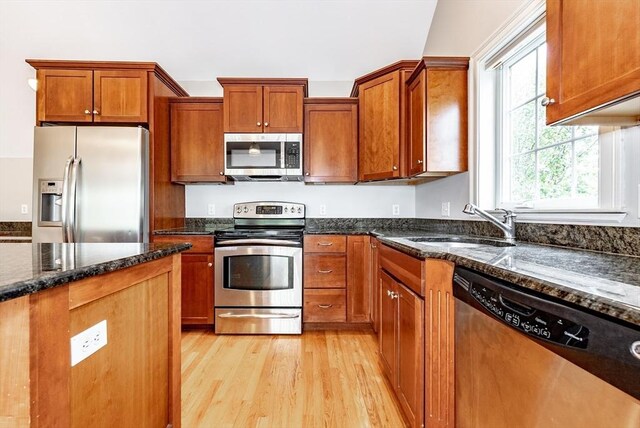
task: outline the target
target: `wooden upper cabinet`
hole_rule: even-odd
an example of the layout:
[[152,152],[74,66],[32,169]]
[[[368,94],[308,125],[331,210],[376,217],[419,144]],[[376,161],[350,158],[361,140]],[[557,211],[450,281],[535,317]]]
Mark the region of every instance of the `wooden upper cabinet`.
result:
[[[37,69],[38,88],[36,97],[37,111],[37,122],[102,123],[148,123],[149,90],[148,77],[149,72],[160,68],[155,63],[93,62],[37,60],[26,60],[31,65]],[[120,64],[123,68],[119,69]]]
[[303,104],[304,94],[302,86],[280,86],[270,85],[263,87],[263,131],[269,133],[303,133]]
[[[547,0],[546,5],[547,69],[546,96],[554,101],[546,108],[546,124],[554,124],[600,107],[640,94],[640,1],[636,0],[596,1],[588,0]],[[637,120],[640,115],[636,105],[630,113]]]
[[417,65],[417,61],[401,61],[373,72],[356,80],[351,95],[359,97],[359,180],[364,181],[397,178],[405,175],[405,149],[404,145],[406,118],[405,108],[406,100],[405,81],[408,74]]
[[111,122],[142,123],[147,121],[147,72],[135,70],[96,70],[93,77],[94,93],[94,104],[93,113],[95,122]]
[[304,177],[306,182],[317,182],[352,183],[357,181],[358,125],[357,98],[306,98],[304,106]]
[[38,88],[37,93],[37,121],[63,122],[92,122],[93,96],[93,72],[88,70],[39,69],[37,73]]
[[218,79],[224,90],[224,132],[235,133],[303,133],[303,101],[307,91],[307,79],[264,79],[220,78]]
[[407,142],[407,170],[409,176],[422,175],[426,176],[433,175],[438,176],[467,171],[468,165],[468,90],[467,86],[469,57],[424,57],[407,80],[408,103],[407,112],[408,131]]
[[222,98],[203,98],[191,97],[189,98],[176,98],[171,100],[171,180],[175,182],[226,182],[224,171],[223,116]]
[[261,85],[224,85],[224,132],[251,133],[258,132],[262,132],[262,114],[263,116],[262,101],[263,91]]

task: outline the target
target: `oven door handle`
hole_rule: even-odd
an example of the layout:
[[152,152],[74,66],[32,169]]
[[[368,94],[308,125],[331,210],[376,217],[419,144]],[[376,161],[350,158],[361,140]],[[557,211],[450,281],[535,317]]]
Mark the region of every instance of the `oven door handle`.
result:
[[265,239],[237,239],[235,240],[231,240],[220,242],[219,241],[215,243],[216,247],[228,246],[249,245],[263,245],[286,246],[301,246],[301,243],[299,242],[287,240]]
[[299,314],[274,313],[272,314],[237,314],[225,313],[227,314],[222,314],[216,315],[220,318],[246,318],[267,319],[290,319],[299,318]]

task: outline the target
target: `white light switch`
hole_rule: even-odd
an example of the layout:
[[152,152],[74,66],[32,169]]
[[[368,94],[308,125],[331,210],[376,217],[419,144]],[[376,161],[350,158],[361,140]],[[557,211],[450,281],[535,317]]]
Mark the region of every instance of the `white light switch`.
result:
[[71,366],[74,366],[96,352],[101,348],[107,345],[107,321],[104,320],[79,333],[72,337],[70,342],[71,348]]

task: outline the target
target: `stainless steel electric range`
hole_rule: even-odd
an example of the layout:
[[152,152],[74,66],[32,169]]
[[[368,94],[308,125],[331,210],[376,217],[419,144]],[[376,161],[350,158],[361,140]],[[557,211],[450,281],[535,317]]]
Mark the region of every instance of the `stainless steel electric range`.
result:
[[296,203],[284,202],[247,202],[234,205],[234,228],[215,231],[215,291],[214,295],[215,323],[215,332],[219,334],[300,334],[302,330],[302,277],[303,231],[305,223],[305,205]]

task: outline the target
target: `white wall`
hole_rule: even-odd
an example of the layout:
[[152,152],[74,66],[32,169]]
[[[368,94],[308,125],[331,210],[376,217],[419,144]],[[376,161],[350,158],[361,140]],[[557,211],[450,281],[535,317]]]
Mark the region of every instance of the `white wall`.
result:
[[[370,218],[381,217],[392,217],[392,204],[400,205],[400,215],[396,216],[413,218],[415,214],[415,187],[406,185],[306,185],[302,183],[254,183],[240,182],[233,185],[189,185],[186,190],[186,217],[231,217],[234,203],[246,201],[268,200],[297,202],[307,204],[307,217],[323,217],[320,213],[320,204],[326,205],[326,217]],[[208,204],[215,204],[215,215],[207,215]]]

